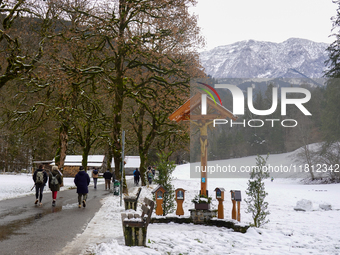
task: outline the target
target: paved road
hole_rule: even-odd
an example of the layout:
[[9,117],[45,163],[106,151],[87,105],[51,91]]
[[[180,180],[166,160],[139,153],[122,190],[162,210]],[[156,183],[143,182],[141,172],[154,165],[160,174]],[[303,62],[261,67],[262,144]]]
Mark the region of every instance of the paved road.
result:
[[51,206],[52,200],[51,193],[44,193],[42,208],[34,205],[35,196],[30,196],[0,201],[0,254],[4,255],[23,254],[45,254],[43,255],[55,254],[63,249],[69,241],[70,243],[76,235],[82,232],[94,215],[101,207],[100,199],[108,195],[113,195],[104,189],[104,185],[98,185],[96,190],[89,186],[89,191],[86,208],[78,208],[77,194],[75,189],[58,192],[57,203],[56,207]]

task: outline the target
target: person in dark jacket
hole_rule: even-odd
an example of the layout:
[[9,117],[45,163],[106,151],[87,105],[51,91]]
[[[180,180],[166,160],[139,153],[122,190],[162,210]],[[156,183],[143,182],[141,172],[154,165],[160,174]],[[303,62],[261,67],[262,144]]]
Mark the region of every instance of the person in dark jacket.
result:
[[108,170],[103,174],[103,176],[105,180],[105,190],[107,190],[107,187],[110,191],[110,185],[112,176],[112,172],[111,174],[110,169],[106,169]]
[[136,168],[133,173],[134,177],[134,182],[136,186],[138,186],[140,177],[140,173],[138,169],[139,168]]
[[79,171],[76,175],[74,181],[74,182],[77,187],[78,199],[78,207],[81,208],[81,204],[83,204],[83,207],[86,207],[86,202],[88,191],[88,186],[90,182],[90,178],[88,174],[85,171],[83,167],[84,166],[80,166]]
[[[52,192],[52,200],[53,198],[52,204],[53,208],[56,204],[57,193],[60,189],[60,187],[63,181],[61,172],[58,170],[58,166],[54,166],[53,165],[52,170],[49,176],[49,180],[48,184],[50,189]],[[56,181],[56,182],[54,181],[55,179]]]
[[39,165],[38,169],[34,172],[33,176],[34,184],[35,182],[36,197],[35,204],[38,204],[39,201],[39,206],[42,206],[43,191],[48,179],[47,173],[45,172],[44,167],[43,165]]

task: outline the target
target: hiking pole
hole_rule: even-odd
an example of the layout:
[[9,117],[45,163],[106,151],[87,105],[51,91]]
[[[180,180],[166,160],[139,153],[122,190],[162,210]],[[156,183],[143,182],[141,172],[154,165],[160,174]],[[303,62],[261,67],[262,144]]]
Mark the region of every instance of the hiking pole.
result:
[[32,191],[36,184],[34,184],[30,191]]

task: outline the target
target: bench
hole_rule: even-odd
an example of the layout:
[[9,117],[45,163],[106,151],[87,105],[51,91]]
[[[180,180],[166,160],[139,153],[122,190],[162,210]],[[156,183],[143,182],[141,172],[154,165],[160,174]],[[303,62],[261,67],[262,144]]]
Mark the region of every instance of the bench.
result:
[[151,217],[154,207],[154,201],[147,198],[144,199],[144,204],[142,204],[142,211],[141,215],[137,214],[129,213],[128,214],[124,213],[121,214],[125,244],[127,246],[146,246],[147,227],[151,219]]
[[126,210],[132,209],[136,211],[138,199],[142,189],[140,186],[135,196],[130,196],[124,197],[125,209]]

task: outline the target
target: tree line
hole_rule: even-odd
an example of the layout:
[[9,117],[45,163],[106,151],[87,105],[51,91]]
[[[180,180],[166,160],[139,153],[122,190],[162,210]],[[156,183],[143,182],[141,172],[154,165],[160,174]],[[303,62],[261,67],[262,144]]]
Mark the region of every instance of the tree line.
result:
[[111,158],[114,158],[116,177],[120,176],[122,141],[122,129],[126,131],[126,151],[141,156],[140,170],[143,182],[147,165],[152,163],[152,155],[156,155],[156,150],[174,151],[183,148],[188,139],[187,128],[170,122],[167,117],[188,98],[190,77],[204,76],[199,64],[197,50],[204,43],[197,25],[196,17],[188,12],[188,6],[196,4],[195,0],[158,0],[154,1],[140,0],[120,0],[95,2],[87,0],[30,1],[18,0],[9,0],[0,2],[1,25],[0,36],[1,67],[0,72],[1,106],[1,170],[25,168],[34,160],[43,160],[55,158],[59,167],[63,167],[66,154],[83,154],[82,166],[87,167],[87,155],[99,153],[107,155],[107,166],[111,165]]

